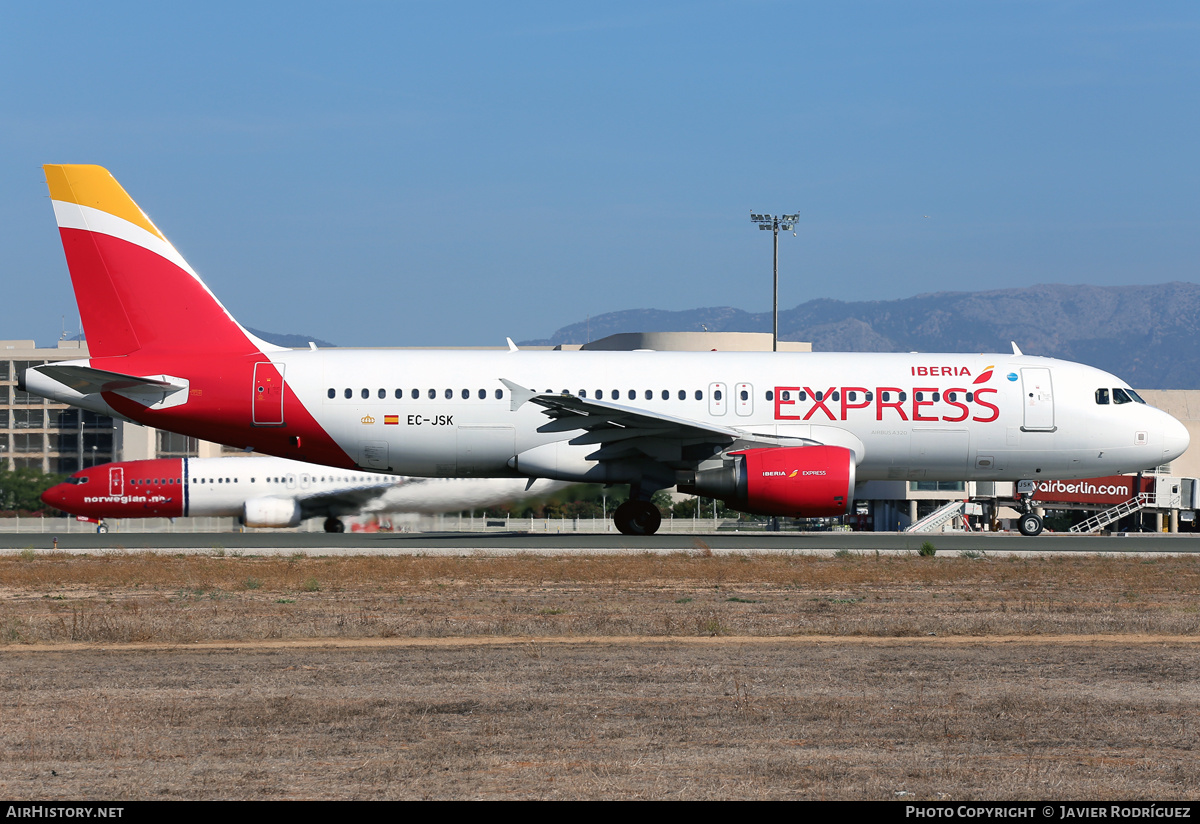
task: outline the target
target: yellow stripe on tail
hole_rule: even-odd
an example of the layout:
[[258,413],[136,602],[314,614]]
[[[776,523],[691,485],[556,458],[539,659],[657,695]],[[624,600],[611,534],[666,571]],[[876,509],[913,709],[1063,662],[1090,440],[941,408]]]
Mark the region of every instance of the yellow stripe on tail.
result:
[[165,237],[105,168],[97,165],[55,165],[47,164],[44,168],[52,200],[71,203],[93,208],[121,218],[142,228],[165,241]]

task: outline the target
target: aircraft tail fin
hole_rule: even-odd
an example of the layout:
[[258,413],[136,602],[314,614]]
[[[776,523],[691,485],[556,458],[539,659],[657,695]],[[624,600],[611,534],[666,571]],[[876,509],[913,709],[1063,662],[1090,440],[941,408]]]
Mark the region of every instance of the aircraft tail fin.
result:
[[93,165],[50,165],[44,166],[47,181],[91,357],[121,356],[140,350],[184,352],[197,349],[210,353],[247,353],[279,350],[248,333],[227,311],[168,240],[105,168]]

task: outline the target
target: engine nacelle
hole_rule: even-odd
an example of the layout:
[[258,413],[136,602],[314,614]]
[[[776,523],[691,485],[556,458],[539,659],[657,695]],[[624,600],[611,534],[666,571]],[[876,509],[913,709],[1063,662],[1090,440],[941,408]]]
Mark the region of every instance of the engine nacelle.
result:
[[827,517],[847,514],[853,502],[856,464],[854,453],[847,448],[831,446],[806,446],[750,449],[728,454],[722,467],[697,472],[694,484],[682,484],[678,488],[682,492],[720,499],[733,508],[750,513],[794,517]]
[[301,509],[297,500],[289,498],[264,497],[248,500],[243,506],[242,523],[248,527],[265,528],[285,528],[298,526],[301,520]]

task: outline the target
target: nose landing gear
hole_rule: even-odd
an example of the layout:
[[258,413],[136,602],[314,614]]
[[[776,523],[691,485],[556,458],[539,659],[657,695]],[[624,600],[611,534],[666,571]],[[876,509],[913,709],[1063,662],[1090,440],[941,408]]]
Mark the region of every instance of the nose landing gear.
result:
[[1022,514],[1018,521],[1018,528],[1021,534],[1028,537],[1038,536],[1043,528],[1043,519],[1033,511],[1032,498],[1035,486],[1033,481],[1021,481],[1018,485],[1018,489],[1021,499]]
[[1033,512],[1022,514],[1018,522],[1018,527],[1021,534],[1030,537],[1038,535],[1042,531],[1043,525],[1043,519]]

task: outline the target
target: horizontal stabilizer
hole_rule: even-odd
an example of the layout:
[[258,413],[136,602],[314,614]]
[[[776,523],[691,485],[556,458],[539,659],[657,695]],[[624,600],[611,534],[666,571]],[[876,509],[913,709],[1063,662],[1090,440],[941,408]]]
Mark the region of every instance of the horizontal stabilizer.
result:
[[[190,384],[187,380],[164,375],[148,376],[135,376],[81,365],[65,364],[50,364],[29,369],[26,373],[36,373],[84,396],[108,392],[115,393],[150,408],[165,409],[186,403]],[[49,394],[33,386],[35,392],[50,397],[59,397],[53,393]]]
[[179,386],[168,381],[141,377],[81,366],[57,365],[47,365],[38,368],[39,372],[82,394],[90,394],[108,391],[112,392],[137,387],[151,387],[158,391],[178,389]]

